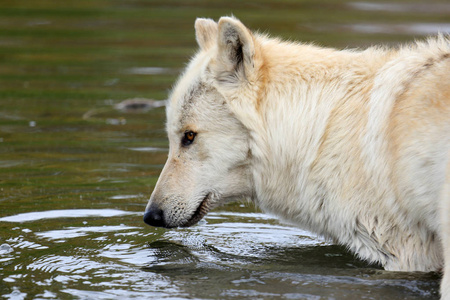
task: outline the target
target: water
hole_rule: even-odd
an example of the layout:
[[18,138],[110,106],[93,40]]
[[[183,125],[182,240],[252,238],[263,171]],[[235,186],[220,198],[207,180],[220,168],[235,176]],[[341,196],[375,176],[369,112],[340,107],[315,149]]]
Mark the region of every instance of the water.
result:
[[[179,299],[437,299],[439,275],[431,273],[390,273],[359,260],[340,246],[333,245],[310,233],[278,222],[247,203],[231,204],[213,211],[197,227],[169,230],[147,227],[142,221],[144,208],[166,158],[168,145],[164,130],[164,109],[161,105],[178,74],[195,50],[193,23],[196,16],[217,18],[222,15],[235,14],[250,27],[289,39],[307,41],[334,47],[362,47],[377,43],[394,44],[412,40],[437,31],[450,31],[450,5],[444,1],[432,0],[425,5],[404,1],[386,3],[315,1],[209,1],[24,1],[0,1],[0,295],[5,299],[116,299],[120,298]],[[124,101],[139,98],[158,105],[124,108]]]

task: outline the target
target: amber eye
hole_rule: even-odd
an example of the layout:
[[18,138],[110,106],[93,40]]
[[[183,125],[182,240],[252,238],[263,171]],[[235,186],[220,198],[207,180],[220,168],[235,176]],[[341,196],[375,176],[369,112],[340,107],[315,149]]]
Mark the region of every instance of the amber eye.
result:
[[181,142],[184,147],[188,146],[193,143],[194,140],[197,134],[198,133],[196,133],[192,131],[186,131],[184,134],[184,135]]

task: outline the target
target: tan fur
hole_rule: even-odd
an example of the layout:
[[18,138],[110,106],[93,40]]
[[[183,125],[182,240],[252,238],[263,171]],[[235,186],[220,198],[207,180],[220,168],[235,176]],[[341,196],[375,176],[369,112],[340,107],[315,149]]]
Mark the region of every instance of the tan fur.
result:
[[[443,299],[450,299],[450,57],[450,41],[442,36],[399,49],[370,48],[363,51],[350,50],[342,51],[295,43],[289,43],[252,33],[237,19],[224,17],[217,22],[203,19],[196,20],[197,40],[201,50],[194,58],[172,92],[167,113],[170,148],[169,158],[147,207],[146,219],[150,224],[157,208],[163,212],[163,227],[190,226],[212,207],[225,201],[246,198],[255,202],[265,211],[345,245],[363,259],[379,263],[388,270],[405,271],[438,271],[445,267],[442,289]],[[184,133],[189,130],[197,132],[196,140],[189,146],[179,145]]]

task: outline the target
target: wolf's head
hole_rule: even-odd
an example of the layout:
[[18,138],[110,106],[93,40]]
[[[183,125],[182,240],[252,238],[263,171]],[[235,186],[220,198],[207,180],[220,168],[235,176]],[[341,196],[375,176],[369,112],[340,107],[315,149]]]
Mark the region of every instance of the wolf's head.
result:
[[212,207],[227,201],[253,197],[252,177],[250,173],[251,152],[249,145],[251,132],[249,128],[254,119],[255,104],[261,92],[259,70],[263,64],[255,45],[255,37],[242,23],[234,18],[221,18],[218,23],[208,19],[197,19],[195,24],[196,36],[200,49],[176,84],[170,96],[167,111],[167,131],[170,145],[169,156],[152,195],[146,208],[144,220],[148,225],[166,227],[191,226],[199,221]]

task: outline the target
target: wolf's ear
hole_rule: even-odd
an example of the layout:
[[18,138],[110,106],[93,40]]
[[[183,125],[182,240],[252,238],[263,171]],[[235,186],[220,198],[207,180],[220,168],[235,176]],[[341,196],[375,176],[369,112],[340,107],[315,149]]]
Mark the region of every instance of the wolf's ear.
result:
[[195,22],[196,39],[198,44],[202,50],[207,50],[213,45],[217,42],[218,28],[218,24],[211,19],[197,18]]
[[237,80],[243,75],[244,79],[254,68],[254,61],[253,63],[255,49],[254,40],[250,30],[246,27],[237,19],[230,17],[222,17],[218,23],[218,61],[222,68],[217,77],[219,81],[232,83]]

